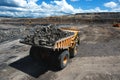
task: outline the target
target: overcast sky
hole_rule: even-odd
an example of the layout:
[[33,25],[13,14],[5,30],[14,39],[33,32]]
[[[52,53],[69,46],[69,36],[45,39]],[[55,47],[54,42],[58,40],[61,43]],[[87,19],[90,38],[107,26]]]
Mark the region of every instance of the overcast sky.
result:
[[67,14],[83,13],[90,12],[120,12],[120,0],[0,0],[0,16],[4,16],[21,17],[31,17],[35,18],[39,17],[54,16],[62,15]]

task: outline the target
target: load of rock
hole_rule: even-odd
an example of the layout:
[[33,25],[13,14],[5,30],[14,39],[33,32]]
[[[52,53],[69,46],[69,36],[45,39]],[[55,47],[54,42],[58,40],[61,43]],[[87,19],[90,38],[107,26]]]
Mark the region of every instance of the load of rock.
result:
[[40,25],[36,26],[33,30],[30,31],[34,34],[30,35],[26,35],[28,36],[24,38],[24,42],[27,43],[40,46],[53,46],[58,39],[59,41],[59,39],[67,37],[73,34],[72,32],[67,32],[63,31],[56,27],[52,25],[46,26],[38,26]]

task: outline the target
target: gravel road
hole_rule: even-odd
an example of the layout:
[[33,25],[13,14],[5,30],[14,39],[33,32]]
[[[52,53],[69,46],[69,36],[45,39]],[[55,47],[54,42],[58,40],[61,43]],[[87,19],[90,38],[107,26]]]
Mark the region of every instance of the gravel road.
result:
[[[120,80],[120,29],[116,28],[112,28],[111,25],[106,24],[104,25],[95,24],[93,25],[88,25],[87,27],[81,28],[81,33],[80,31],[81,39],[81,43],[79,47],[79,51],[77,56],[74,58],[70,59],[70,61],[68,65],[65,69],[61,70],[58,70],[53,67],[49,66],[42,62],[37,62],[31,59],[29,55],[29,50],[31,46],[26,45],[19,43],[19,39],[14,40],[5,42],[0,44],[0,80]],[[81,27],[85,25],[80,26]]]

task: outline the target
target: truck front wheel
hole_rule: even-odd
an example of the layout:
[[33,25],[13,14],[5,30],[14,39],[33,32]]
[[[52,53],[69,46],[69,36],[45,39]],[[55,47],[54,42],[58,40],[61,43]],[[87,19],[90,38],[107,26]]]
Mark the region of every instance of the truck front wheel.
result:
[[58,60],[58,67],[61,69],[65,68],[67,65],[69,61],[69,52],[66,50],[64,51],[59,55]]

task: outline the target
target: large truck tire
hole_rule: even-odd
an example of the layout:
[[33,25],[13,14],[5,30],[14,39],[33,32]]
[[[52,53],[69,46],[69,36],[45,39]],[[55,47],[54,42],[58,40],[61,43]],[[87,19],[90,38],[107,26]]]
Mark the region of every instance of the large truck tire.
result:
[[58,65],[59,69],[63,69],[64,68],[68,65],[69,59],[69,52],[66,50],[62,52],[58,57]]
[[73,48],[71,48],[69,49],[70,57],[71,58],[75,57],[78,53],[78,45],[77,45]]
[[32,46],[30,50],[30,56],[33,60],[37,60],[37,61],[41,60],[40,49],[39,47]]

